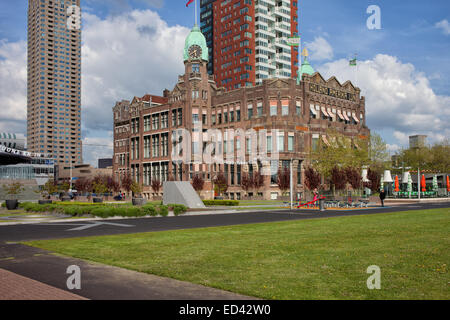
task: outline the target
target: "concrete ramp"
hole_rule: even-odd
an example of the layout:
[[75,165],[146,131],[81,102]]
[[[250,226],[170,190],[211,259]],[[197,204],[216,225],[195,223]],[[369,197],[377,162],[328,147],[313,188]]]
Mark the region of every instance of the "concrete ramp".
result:
[[205,208],[205,206],[197,193],[192,186],[190,182],[174,181],[167,181],[163,183],[163,205],[172,204],[181,204],[193,209]]

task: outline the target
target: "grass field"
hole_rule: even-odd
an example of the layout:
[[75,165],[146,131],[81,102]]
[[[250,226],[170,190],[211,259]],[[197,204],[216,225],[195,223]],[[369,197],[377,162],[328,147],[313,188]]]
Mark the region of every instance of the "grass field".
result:
[[[66,255],[191,282],[267,299],[450,299],[450,291],[448,266],[450,262],[450,209],[436,209],[371,215],[210,228],[159,232],[152,233],[32,242],[28,244]],[[366,270],[371,264],[381,267],[381,290],[368,290],[366,283],[368,276]]]

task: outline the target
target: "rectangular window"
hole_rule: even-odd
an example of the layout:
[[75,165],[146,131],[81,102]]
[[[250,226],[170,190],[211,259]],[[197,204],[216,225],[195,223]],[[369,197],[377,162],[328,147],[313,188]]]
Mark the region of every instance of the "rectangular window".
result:
[[291,134],[288,138],[288,150],[289,152],[293,152],[294,150],[294,136],[291,136]]
[[273,149],[272,148],[273,143],[272,140],[272,136],[267,136],[267,152],[270,153],[271,153]]
[[284,152],[284,133],[283,133],[279,135],[278,136],[278,151],[280,152]]

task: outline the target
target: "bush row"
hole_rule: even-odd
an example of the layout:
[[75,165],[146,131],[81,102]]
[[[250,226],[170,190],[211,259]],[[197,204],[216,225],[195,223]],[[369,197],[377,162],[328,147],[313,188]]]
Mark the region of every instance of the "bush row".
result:
[[203,200],[203,203],[207,206],[237,206],[239,205],[239,201],[237,200]]
[[177,205],[163,206],[165,205],[153,205],[149,204],[141,207],[125,206],[117,206],[100,204],[96,204],[88,206],[84,205],[68,205],[52,204],[42,205],[34,203],[23,203],[21,207],[28,212],[33,212],[40,213],[44,212],[57,213],[73,216],[81,216],[90,215],[104,218],[116,216],[129,217],[158,216],[167,216],[169,212],[169,207],[173,210],[175,215],[179,215],[184,213],[188,210],[185,206]]

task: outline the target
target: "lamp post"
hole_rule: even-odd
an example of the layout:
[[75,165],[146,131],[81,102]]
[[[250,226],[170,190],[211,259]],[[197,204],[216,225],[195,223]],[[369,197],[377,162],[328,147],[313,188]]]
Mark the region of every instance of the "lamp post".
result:
[[420,194],[420,190],[421,192],[420,187],[420,169],[418,166],[418,199],[419,201],[421,197]]
[[293,210],[293,160],[291,157],[290,164],[290,209]]

